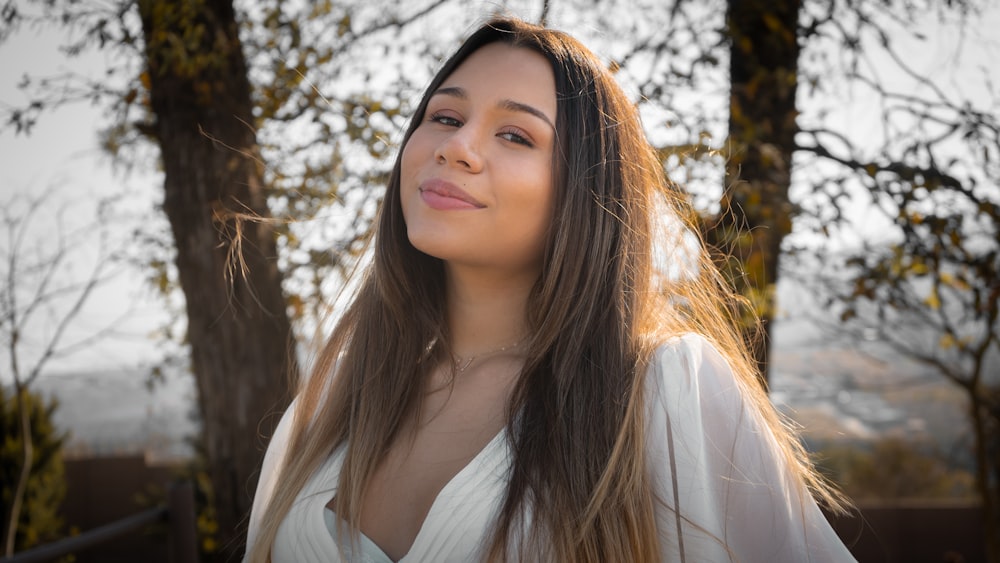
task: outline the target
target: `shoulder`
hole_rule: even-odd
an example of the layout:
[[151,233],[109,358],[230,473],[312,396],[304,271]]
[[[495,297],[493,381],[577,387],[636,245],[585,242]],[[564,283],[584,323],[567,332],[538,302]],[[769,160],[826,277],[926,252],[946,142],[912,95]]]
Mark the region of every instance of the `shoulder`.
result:
[[688,362],[693,361],[699,362],[703,360],[706,354],[710,356],[719,356],[717,349],[706,337],[698,333],[688,332],[669,337],[659,344],[655,350],[652,359],[665,362],[676,361]]
[[658,346],[649,360],[647,368],[647,382],[654,396],[706,396],[722,398],[731,394],[740,395],[741,385],[730,364],[715,345],[705,337],[696,333],[685,333],[668,339]]
[[273,457],[274,450],[286,448],[290,438],[298,401],[298,398],[292,400],[288,407],[282,415],[276,428],[270,440],[268,448],[264,458]]
[[270,440],[263,460],[249,519],[248,539],[247,546],[252,546],[258,532],[262,515],[278,481],[278,475],[289,445],[297,402],[297,399],[293,399],[281,418]]
[[696,334],[685,334],[663,341],[649,360],[646,377],[648,420],[646,451],[655,497],[662,500],[656,510],[670,558],[682,553],[697,554],[699,560],[732,560],[734,555],[746,560],[791,562],[806,561],[854,561],[805,489],[798,469],[793,466],[772,425],[776,419],[767,397],[749,372],[737,373],[711,340]]
[[292,400],[280,418],[279,422],[269,440],[262,465],[260,481],[258,487],[274,481],[275,475],[279,468],[290,441],[298,402],[297,398]]
[[720,469],[751,459],[758,461],[760,457],[781,457],[780,449],[763,409],[772,408],[759,388],[752,388],[757,383],[735,372],[726,358],[710,340],[698,334],[688,333],[664,341],[650,358],[646,373],[645,388],[650,437],[658,447],[663,447],[664,442],[683,444],[685,450],[695,456],[694,466],[718,465]]

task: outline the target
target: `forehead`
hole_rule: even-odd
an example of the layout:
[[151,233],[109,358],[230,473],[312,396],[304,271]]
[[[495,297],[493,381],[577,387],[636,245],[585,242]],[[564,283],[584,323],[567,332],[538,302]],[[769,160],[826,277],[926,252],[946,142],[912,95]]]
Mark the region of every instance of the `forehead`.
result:
[[490,43],[478,49],[466,58],[441,84],[441,88],[458,87],[469,93],[470,97],[476,97],[485,100],[509,100],[530,105],[542,111],[554,122],[556,114],[556,96],[554,75],[549,61],[541,54],[531,49],[512,46],[505,43]]

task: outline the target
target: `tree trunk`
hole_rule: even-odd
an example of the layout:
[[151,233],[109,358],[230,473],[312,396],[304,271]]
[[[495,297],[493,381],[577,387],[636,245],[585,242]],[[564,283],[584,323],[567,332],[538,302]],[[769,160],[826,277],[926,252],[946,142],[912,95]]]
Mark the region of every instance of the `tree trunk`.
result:
[[796,33],[801,0],[728,0],[727,23],[730,42],[730,108],[726,182],[719,215],[707,227],[706,237],[709,243],[724,255],[720,261],[724,273],[740,292],[748,298],[761,322],[762,338],[754,338],[756,328],[748,318],[743,328],[749,341],[755,343],[754,354],[766,388],[770,326],[773,314],[781,239],[790,233],[793,207],[788,200],[792,156],[797,125],[796,97],[799,48]]
[[[208,0],[139,1],[145,43],[150,101],[156,120],[154,131],[161,149],[165,194],[163,208],[169,219],[177,250],[176,262],[186,301],[189,340],[202,422],[202,440],[208,463],[222,548],[231,553],[242,549],[240,524],[248,512],[262,455],[258,437],[272,429],[260,427],[263,415],[285,407],[288,400],[287,382],[297,369],[276,256],[276,243],[265,200],[246,63],[231,2]],[[260,220],[240,221],[237,214],[258,216]]]
[[970,411],[974,439],[973,444],[976,462],[975,483],[982,505],[987,560],[991,563],[1000,563],[1000,507],[997,503],[1000,498],[1000,460],[998,454],[997,437],[991,426],[995,427],[995,415],[990,412],[991,404],[989,390],[986,385],[974,385],[969,389]]

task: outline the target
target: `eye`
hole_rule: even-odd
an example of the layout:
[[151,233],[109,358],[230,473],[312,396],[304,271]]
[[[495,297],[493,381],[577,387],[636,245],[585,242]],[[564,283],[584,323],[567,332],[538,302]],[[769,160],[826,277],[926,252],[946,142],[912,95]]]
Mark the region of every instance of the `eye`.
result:
[[430,116],[429,121],[439,123],[446,126],[451,127],[460,127],[463,123],[458,119],[449,115],[441,113],[435,113]]
[[498,135],[499,137],[511,142],[529,147],[533,147],[534,145],[520,130],[513,128],[502,130]]

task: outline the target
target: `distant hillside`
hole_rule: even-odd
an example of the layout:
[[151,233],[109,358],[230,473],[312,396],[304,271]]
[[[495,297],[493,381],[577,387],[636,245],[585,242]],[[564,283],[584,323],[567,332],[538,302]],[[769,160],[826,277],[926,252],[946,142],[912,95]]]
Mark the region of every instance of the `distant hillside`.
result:
[[951,450],[968,432],[963,393],[940,377],[912,365],[880,362],[846,349],[827,349],[775,353],[772,377],[772,400],[801,424],[805,435],[813,442],[871,440],[880,436],[891,435],[938,445],[941,450]]
[[60,403],[55,415],[56,424],[70,433],[66,455],[77,457],[118,453],[145,452],[154,459],[166,459],[191,456],[191,449],[185,440],[197,430],[193,416],[195,401],[193,378],[179,374],[169,375],[150,390],[146,385],[147,375],[143,371],[109,370],[43,376],[36,383],[36,389],[49,396],[55,396]]
[[[897,435],[935,445],[942,451],[958,450],[967,430],[962,394],[948,383],[916,365],[902,360],[881,361],[845,348],[819,348],[819,339],[804,337],[805,331],[797,330],[792,323],[784,322],[776,332],[776,348],[772,359],[771,394],[774,403],[801,424],[808,444],[868,441],[883,435]],[[55,422],[70,433],[68,453],[75,456],[146,452],[154,458],[177,458],[192,454],[185,440],[196,431],[193,380],[190,375],[173,374],[151,390],[146,387],[146,374],[139,371],[111,370],[47,376],[37,381],[37,389],[60,400]]]

